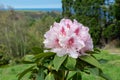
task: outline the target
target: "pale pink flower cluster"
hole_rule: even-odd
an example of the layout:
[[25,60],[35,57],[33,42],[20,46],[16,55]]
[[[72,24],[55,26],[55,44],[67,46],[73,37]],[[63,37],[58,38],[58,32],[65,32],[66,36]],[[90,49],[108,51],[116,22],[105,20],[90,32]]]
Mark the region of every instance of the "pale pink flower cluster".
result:
[[61,23],[56,23],[56,21],[53,25],[52,27],[51,25],[49,32],[48,30],[44,36],[45,38],[44,42],[43,42],[46,48],[50,48],[51,50],[49,51],[57,53],[58,56],[62,56],[67,54],[68,55],[73,58],[77,58],[82,55],[86,55],[85,54],[86,51],[90,51],[93,50],[93,43],[91,37],[89,33],[89,29],[90,28],[86,27],[80,23],[78,23],[75,19],[73,22],[69,19],[63,19],[59,22]]

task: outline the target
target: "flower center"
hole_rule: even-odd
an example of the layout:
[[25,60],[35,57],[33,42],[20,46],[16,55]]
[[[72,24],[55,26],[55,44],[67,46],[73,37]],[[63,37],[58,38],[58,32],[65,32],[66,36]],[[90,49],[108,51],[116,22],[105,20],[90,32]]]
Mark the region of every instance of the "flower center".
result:
[[70,28],[70,26],[71,25],[67,24],[67,28]]
[[73,37],[69,39],[68,42],[68,47],[71,47],[72,46],[74,42],[74,38]]
[[61,32],[63,36],[64,35],[65,37],[66,33],[65,30],[62,26]]
[[78,27],[74,32],[77,34],[75,35],[78,35],[80,30]]

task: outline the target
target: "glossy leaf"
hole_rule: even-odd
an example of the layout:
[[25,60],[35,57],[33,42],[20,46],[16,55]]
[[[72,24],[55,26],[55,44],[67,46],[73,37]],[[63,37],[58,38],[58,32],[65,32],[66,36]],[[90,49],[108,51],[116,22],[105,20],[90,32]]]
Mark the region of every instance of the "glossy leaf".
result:
[[100,53],[101,52],[100,49],[96,48],[94,48],[94,51]]
[[22,72],[18,74],[18,80],[19,80],[26,74],[32,70],[35,66],[36,65],[32,66]]
[[54,71],[56,70],[52,71],[53,75],[54,73],[55,80],[66,80],[64,79],[65,77],[65,71],[63,70]]
[[99,76],[99,69],[97,68],[89,68],[89,71],[93,74],[97,76]]
[[60,57],[56,55],[55,56],[53,61],[54,67],[56,70],[57,71],[58,71],[63,62],[66,60],[67,56],[67,55]]
[[46,53],[41,53],[35,56],[34,58],[41,58],[50,57],[55,55],[56,54],[52,52],[48,52]]
[[105,64],[109,61],[106,59],[99,59],[98,61],[100,62],[98,63]]
[[106,80],[113,80],[110,78],[111,77],[107,75],[102,72],[102,70],[100,70],[100,72],[99,76],[105,79]]
[[44,74],[44,70],[41,66],[41,68],[39,68],[38,75],[36,79],[37,80],[44,80],[45,72]]
[[42,49],[38,47],[33,47],[32,49],[32,53],[35,54],[37,54],[42,53],[44,49]]
[[82,80],[82,76],[80,72],[77,72],[72,79],[75,80]]
[[50,73],[46,76],[45,80],[55,80],[54,77],[55,76],[51,73]]
[[69,80],[78,72],[74,71],[69,71],[68,76],[67,74],[67,79],[65,80]]
[[34,55],[26,55],[24,56],[22,61],[24,62],[22,63],[34,63],[35,59],[33,59]]
[[91,56],[83,56],[79,57],[80,59],[96,67],[101,69],[99,62],[93,57]]
[[101,51],[99,49],[95,48],[94,49],[93,51],[86,51],[87,54],[99,54]]
[[75,69],[76,61],[76,59],[74,58],[68,57],[65,65],[66,68],[71,70]]

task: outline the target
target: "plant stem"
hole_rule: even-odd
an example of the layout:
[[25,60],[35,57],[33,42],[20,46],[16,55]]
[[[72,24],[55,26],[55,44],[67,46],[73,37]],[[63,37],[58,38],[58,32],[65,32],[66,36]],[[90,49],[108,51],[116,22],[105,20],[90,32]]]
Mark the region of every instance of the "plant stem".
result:
[[66,80],[68,75],[69,71],[66,71],[65,78],[65,80]]

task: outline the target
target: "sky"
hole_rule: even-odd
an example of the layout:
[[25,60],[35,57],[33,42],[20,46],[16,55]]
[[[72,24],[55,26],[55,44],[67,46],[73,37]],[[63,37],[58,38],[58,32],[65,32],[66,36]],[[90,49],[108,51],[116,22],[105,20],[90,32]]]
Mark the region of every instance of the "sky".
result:
[[[61,8],[62,7],[61,0],[0,0],[0,5],[9,6],[10,6],[14,8]],[[115,0],[110,0],[110,2],[113,2]]]
[[9,6],[10,6],[14,8],[61,8],[62,4],[61,5],[61,0],[0,0],[0,5]]

